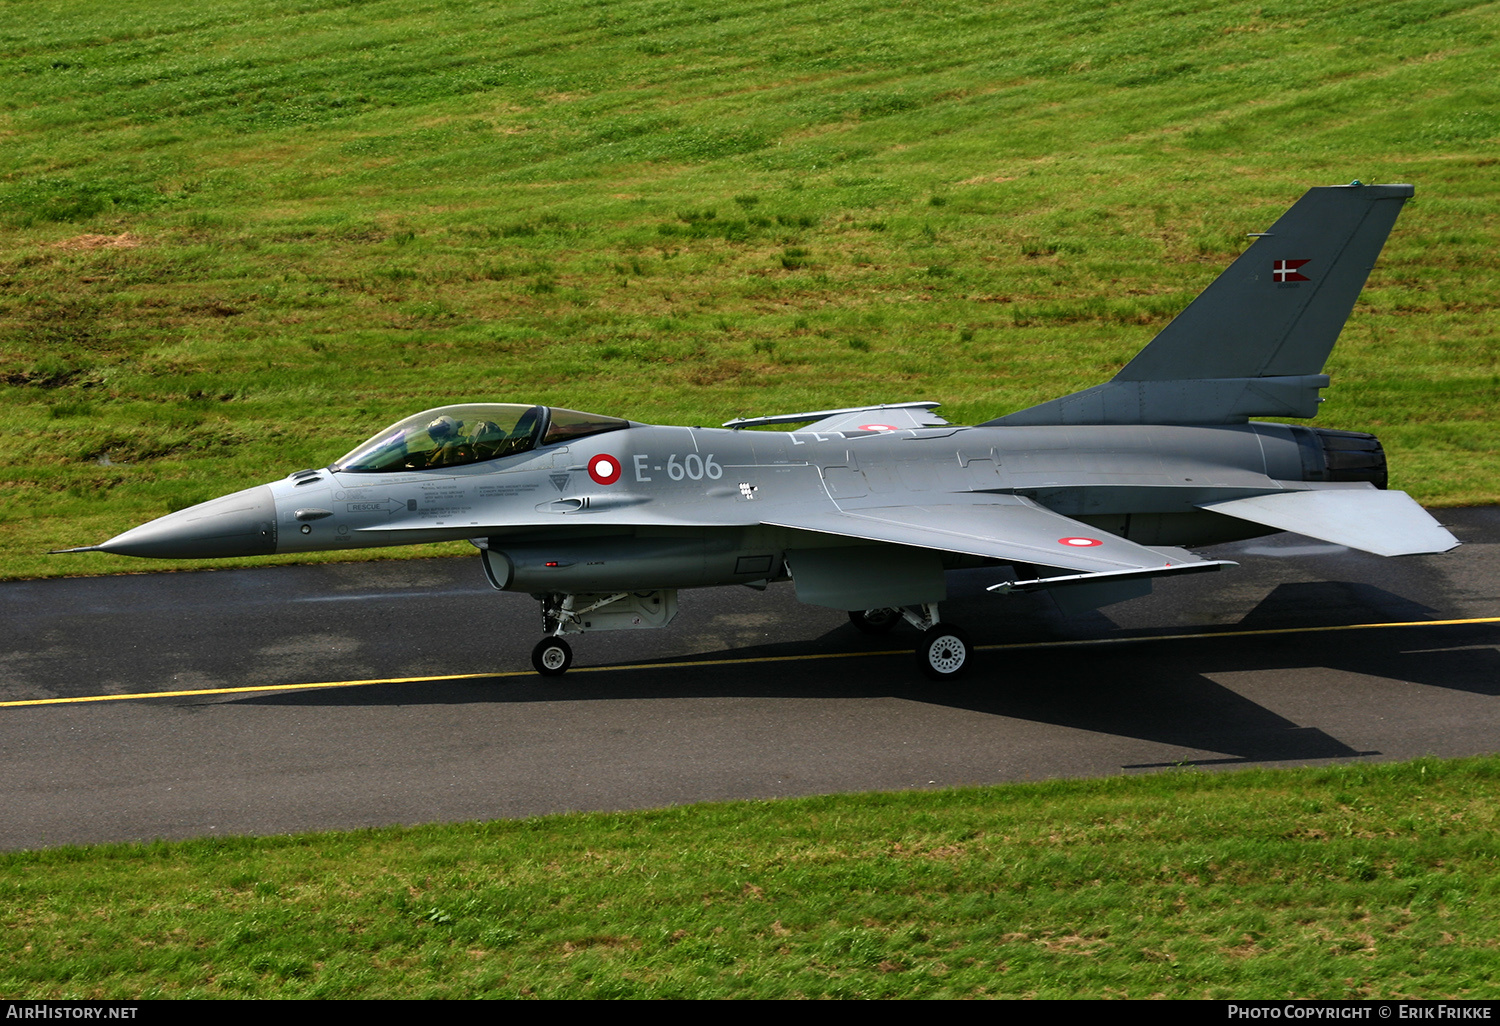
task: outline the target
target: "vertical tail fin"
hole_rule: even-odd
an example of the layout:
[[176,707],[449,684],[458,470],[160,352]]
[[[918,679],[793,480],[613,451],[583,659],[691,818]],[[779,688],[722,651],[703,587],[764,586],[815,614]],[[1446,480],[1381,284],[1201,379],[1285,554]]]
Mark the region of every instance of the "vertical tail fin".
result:
[[1054,424],[1242,423],[1254,416],[1311,417],[1316,413],[1318,390],[1329,383],[1322,369],[1406,199],[1414,194],[1411,185],[1355,185],[1312,188],[1108,383],[988,422],[995,425]]

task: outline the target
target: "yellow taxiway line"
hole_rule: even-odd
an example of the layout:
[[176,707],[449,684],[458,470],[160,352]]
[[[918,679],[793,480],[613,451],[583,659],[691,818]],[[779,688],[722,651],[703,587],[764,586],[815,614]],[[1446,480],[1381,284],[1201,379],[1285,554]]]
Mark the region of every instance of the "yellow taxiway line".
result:
[[[389,678],[170,691],[9,701],[0,702],[0,708],[195,696],[205,696],[445,681],[536,676],[533,670]],[[1227,638],[1415,627],[1430,627],[1500,623],[1500,617],[1475,618],[1211,632],[996,644],[975,646],[976,651],[1017,650],[1123,644],[1159,641],[1208,640]],[[733,658],[571,668],[569,674],[579,674],[641,670],[705,667],[899,655],[910,655],[910,648],[892,650]]]

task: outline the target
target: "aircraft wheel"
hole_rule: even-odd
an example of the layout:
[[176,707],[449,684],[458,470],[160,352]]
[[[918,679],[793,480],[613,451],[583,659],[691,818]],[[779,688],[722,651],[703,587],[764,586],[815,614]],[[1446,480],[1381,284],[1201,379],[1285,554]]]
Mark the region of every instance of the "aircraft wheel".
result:
[[972,661],[972,650],[967,637],[961,630],[949,624],[940,623],[925,631],[916,650],[917,657],[923,671],[929,678],[940,681],[954,679],[963,673]]
[[882,634],[890,631],[903,620],[900,610],[892,608],[877,608],[865,610],[851,610],[848,615],[851,622],[860,632],[871,634]]
[[548,637],[539,642],[532,651],[532,663],[537,672],[544,676],[559,676],[566,672],[572,661],[571,647],[563,639],[556,637]]

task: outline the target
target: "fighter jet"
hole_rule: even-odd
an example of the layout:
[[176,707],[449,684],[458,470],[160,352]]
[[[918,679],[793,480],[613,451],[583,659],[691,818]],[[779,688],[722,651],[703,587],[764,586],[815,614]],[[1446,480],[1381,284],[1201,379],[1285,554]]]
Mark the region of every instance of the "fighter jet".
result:
[[932,679],[954,678],[974,662],[966,633],[940,617],[948,569],[992,567],[996,594],[1048,590],[1066,611],[1094,608],[1148,593],[1155,579],[1234,566],[1189,550],[1285,530],[1386,556],[1447,551],[1458,541],[1404,492],[1387,490],[1387,458],[1375,435],[1253,420],[1257,417],[1312,418],[1330,381],[1322,369],[1412,186],[1355,184],[1311,189],[1109,382],[973,426],[949,425],[923,401],[737,419],[716,428],[649,425],[614,416],[530,404],[472,403],[424,410],[394,424],[336,461],[164,516],[83,551],[177,559],[352,549],[469,539],[493,588],[531,594],[541,605],[543,635],[532,662],[541,675],[562,675],[573,661],[567,637],[594,631],[665,627],[675,618],[682,589],[791,581],[799,601],[841,610],[863,631],[887,631],[904,622],[922,632],[915,653]]

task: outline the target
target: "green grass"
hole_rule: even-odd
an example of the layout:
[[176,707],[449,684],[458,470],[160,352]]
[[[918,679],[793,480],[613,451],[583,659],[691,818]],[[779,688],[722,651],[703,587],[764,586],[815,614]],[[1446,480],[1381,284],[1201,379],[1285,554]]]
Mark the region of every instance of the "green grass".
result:
[[1495,758],[1213,774],[1186,771],[1092,781],[726,804],[654,811],[292,837],[70,848],[0,855],[0,993],[27,999],[161,997],[850,997],[1497,998],[1500,900],[1494,796],[1500,761]]
[[145,569],[124,557],[45,558],[44,549],[95,542],[184,504],[329,461],[413,409],[472,399],[554,403],[653,421],[711,424],[739,415],[933,397],[956,423],[987,418],[1105,380],[1309,184],[1409,180],[1418,186],[1334,356],[1321,425],[1377,430],[1392,455],[1395,485],[1434,505],[1500,500],[1500,350],[1494,340],[1500,20],[1494,5],[1453,0],[1267,3],[1185,2],[876,5],[850,2],[400,4],[396,2],[79,3],[38,16],[36,3],[0,2],[0,138],[0,427],[8,441],[0,494],[0,577]]

